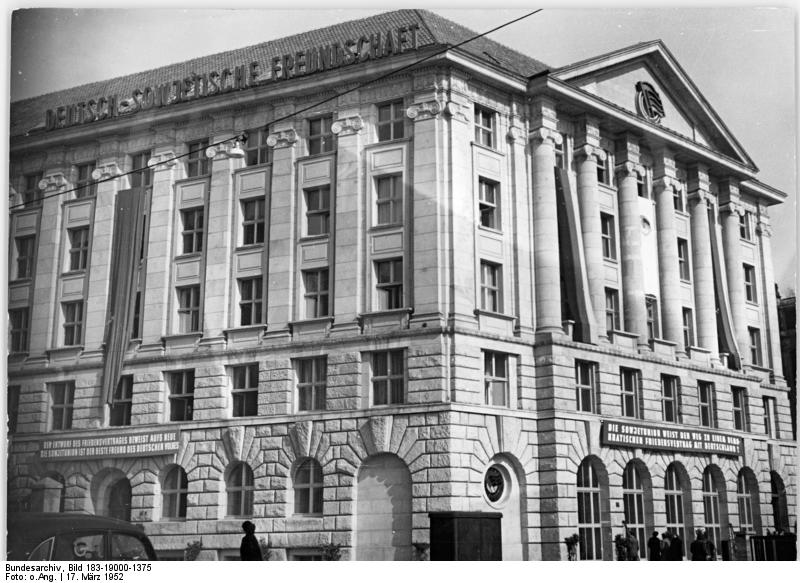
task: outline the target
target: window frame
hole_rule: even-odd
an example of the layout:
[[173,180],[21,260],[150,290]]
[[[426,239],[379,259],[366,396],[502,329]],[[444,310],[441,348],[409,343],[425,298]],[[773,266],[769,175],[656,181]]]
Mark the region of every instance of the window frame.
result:
[[[625,367],[620,367],[621,416],[630,418],[641,419],[642,411],[641,400],[642,396],[641,375],[641,370]],[[632,411],[628,407],[632,406]]]
[[[374,177],[375,199],[375,226],[385,226],[402,225],[404,218],[404,187],[402,174],[385,174]],[[388,207],[388,220],[381,220],[381,210]],[[382,185],[389,184],[388,196],[382,197]]]
[[[264,293],[263,276],[249,278],[240,278],[237,280],[239,296],[238,306],[239,308],[239,316],[238,320],[240,326],[254,326],[263,325],[264,319]],[[246,319],[246,314],[249,314]]]
[[[619,299],[619,290],[615,289],[616,288],[605,287],[605,309],[607,334],[621,329],[621,315]],[[609,327],[609,321],[611,321],[614,327]]]
[[[331,231],[331,188],[330,184],[326,184],[310,188],[303,188],[303,196],[305,208],[305,237],[318,237],[329,236]],[[312,205],[312,200],[316,203]]]
[[[324,476],[321,465],[316,459],[308,457],[301,461],[295,470],[292,481],[293,491],[293,514],[299,516],[322,516],[324,511]],[[308,471],[308,479],[301,481],[300,476],[302,471]],[[307,492],[307,498],[297,495],[303,492]]]
[[[717,428],[717,415],[715,403],[715,388],[713,382],[698,380],[698,399],[699,421],[700,426],[704,427],[713,428]],[[707,418],[704,421],[704,416]]]
[[694,317],[692,308],[683,306],[682,309],[682,318],[683,338],[686,350],[695,345],[695,338]]
[[613,187],[611,167],[610,158],[610,154],[604,149],[605,156],[594,156],[596,169],[597,183],[609,187]]
[[7,433],[10,435],[16,434],[18,430],[19,420],[19,411],[21,396],[21,385],[8,385],[7,390]]
[[181,221],[181,243],[182,255],[190,255],[202,253],[204,248],[205,210],[203,206],[181,209],[180,213]]
[[85,312],[84,307],[84,299],[74,301],[62,302],[63,328],[64,332],[63,341],[64,346],[82,346],[83,340],[83,333]]
[[25,174],[23,177],[22,200],[23,208],[33,208],[41,206],[42,196],[42,190],[39,186],[39,184],[43,179],[44,175],[43,172],[35,172],[37,173]]
[[[161,484],[162,495],[161,518],[167,520],[185,520],[187,516],[188,500],[188,476],[184,468],[178,465],[174,465],[165,475]],[[173,475],[176,476],[175,483],[170,483]]]
[[760,328],[748,326],[748,336],[749,342],[750,362],[752,366],[759,367],[764,367],[763,348]]
[[601,243],[603,259],[615,262],[618,261],[617,248],[616,223],[614,215],[608,213],[600,212],[601,234]]
[[244,145],[245,158],[244,159],[246,168],[272,163],[273,159],[273,149],[266,143],[269,136],[269,127],[253,129],[247,131],[247,140]]
[[481,310],[486,312],[503,314],[503,268],[501,264],[482,259],[480,262],[480,276]]
[[[595,413],[599,413],[599,363],[580,359],[575,359],[575,366],[576,406],[578,412]],[[588,383],[582,382],[583,378],[588,379]],[[586,406],[588,400],[588,410]]]
[[[405,404],[406,400],[406,393],[407,357],[405,348],[398,348],[370,352],[370,399],[371,407],[381,407]],[[385,374],[376,374],[377,364],[379,359],[385,360],[384,364]],[[385,386],[379,394],[378,386],[385,382]],[[398,363],[401,369],[400,371],[395,370]],[[377,398],[382,393],[383,399]],[[398,393],[401,398],[397,399]]]
[[15,281],[32,279],[35,273],[36,239],[36,235],[27,235],[25,236],[19,236],[14,238],[16,254],[16,274]]
[[[296,377],[297,412],[313,411],[323,411],[327,409],[327,355],[299,358],[294,361]],[[306,376],[307,371],[310,375]]]
[[153,183],[153,169],[148,166],[148,162],[152,157],[152,150],[147,150],[130,154],[131,159],[130,188],[145,188],[152,187]]
[[[311,156],[331,153],[336,151],[336,136],[332,133],[333,116],[331,113],[326,115],[318,116],[307,119],[307,124],[308,134],[307,139],[308,155]],[[316,131],[315,124],[319,123],[319,131]]]
[[752,242],[753,241],[752,230],[752,213],[749,211],[745,211],[739,215],[739,219],[740,239],[745,241]]
[[84,226],[67,229],[67,238],[69,242],[68,259],[69,257],[67,272],[76,272],[88,270],[89,265],[90,231],[90,226]]
[[132,417],[133,388],[134,380],[133,375],[121,375],[112,395],[112,400],[109,406],[109,427],[122,427],[131,425]]
[[[199,284],[177,287],[176,289],[178,300],[178,323],[179,333],[193,333],[201,331],[202,325],[200,309],[201,299],[201,288]],[[184,302],[188,297],[188,303]]]
[[253,417],[258,415],[259,371],[259,363],[248,363],[246,364],[231,366],[231,418]]
[[775,397],[767,396],[763,396],[762,400],[764,412],[764,434],[771,439],[778,439],[780,435],[777,416],[777,401]]
[[496,121],[497,112],[482,105],[476,103],[473,110],[474,120],[474,135],[475,143],[491,149],[496,149],[496,138],[495,134],[496,128]]
[[246,463],[241,461],[235,464],[231,468],[225,481],[226,495],[226,517],[235,518],[248,517],[253,516],[255,486],[254,473],[251,467]]
[[[503,407],[507,408],[511,407],[511,397],[510,390],[511,378],[510,369],[511,361],[509,354],[501,352],[489,350],[483,350],[484,372],[484,403],[488,406]],[[495,404],[496,388],[499,384],[502,394],[502,402]]]
[[311,269],[302,271],[304,298],[304,313],[306,319],[311,319],[329,317],[331,312],[330,307],[330,272],[328,266],[323,268]]
[[480,227],[500,232],[502,231],[501,195],[500,182],[484,177],[479,175],[478,179],[479,205],[479,223]]
[[757,281],[755,266],[743,262],[745,296],[747,303],[758,304]]
[[[681,406],[681,386],[680,377],[673,375],[661,374],[661,389],[662,419],[664,422],[677,423],[682,423]],[[671,416],[668,412],[671,406],[672,411]]]
[[209,147],[210,141],[207,137],[203,139],[191,141],[186,143],[187,152],[186,161],[186,176],[188,179],[205,177],[210,174],[210,166],[208,157],[205,154],[206,149]]
[[734,430],[749,432],[749,419],[747,397],[747,391],[745,387],[731,386],[732,402],[732,407],[734,426]]
[[646,311],[646,324],[648,335],[648,340],[651,342],[656,339],[660,339],[660,330],[658,298],[651,295],[645,295]]
[[691,282],[691,261],[689,251],[688,239],[677,237],[677,248],[678,256],[679,274],[680,280],[684,282]]
[[[195,373],[194,369],[179,370],[169,371],[168,375],[168,384],[169,422],[184,422],[193,420],[195,381]],[[177,403],[182,403],[179,410]]]
[[74,197],[77,199],[95,197],[97,193],[97,184],[92,177],[92,173],[96,168],[96,160],[75,165],[76,171],[76,181],[74,187]]
[[240,210],[242,219],[241,223],[242,227],[242,246],[259,245],[263,245],[265,241],[266,229],[266,200],[262,197],[240,199]]
[[24,307],[9,308],[8,312],[9,318],[9,324],[8,328],[9,336],[9,352],[12,354],[21,354],[29,352],[30,330],[30,306],[22,306]]
[[75,381],[60,381],[48,384],[48,394],[50,405],[50,417],[48,425],[51,431],[60,431],[72,429],[75,393]]
[[[604,540],[605,536],[603,522],[603,498],[608,495],[601,485],[597,471],[590,459],[584,459],[578,468],[576,479],[576,494],[578,521],[577,528],[581,542],[578,546],[579,560],[604,560]],[[589,544],[584,544],[589,539]]]
[[[378,142],[385,142],[405,138],[405,110],[403,100],[401,99],[377,105],[376,123],[377,137]],[[388,119],[381,119],[382,111],[386,111],[388,107],[389,116]],[[388,127],[388,137],[385,131]]]
[[[393,257],[374,261],[376,289],[378,309],[384,311],[396,309],[401,309],[405,306],[404,289],[404,262],[402,257]],[[388,272],[381,268],[388,264]],[[388,279],[383,279],[383,274],[388,274]]]

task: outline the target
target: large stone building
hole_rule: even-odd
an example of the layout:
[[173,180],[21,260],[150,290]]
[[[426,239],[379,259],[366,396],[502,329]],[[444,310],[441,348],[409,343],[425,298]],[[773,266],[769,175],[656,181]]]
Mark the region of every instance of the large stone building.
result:
[[579,534],[578,558],[611,560],[624,521],[644,543],[653,530],[679,532],[686,542],[703,527],[720,547],[735,533],[787,529],[795,510],[796,452],[782,367],[770,243],[770,212],[786,195],[757,180],[755,165],[661,41],[647,42],[556,70],[484,37],[459,46],[474,33],[427,11],[403,10],[12,103],[8,395],[11,427],[8,484],[11,509],[105,513],[143,524],[163,558],[178,557],[189,542],[203,540],[204,558],[236,557],[244,518],[252,520],[277,559],[315,558],[325,544],[340,545],[343,559],[409,559],[442,554],[459,522],[483,519],[481,551],[507,559],[567,559],[566,537]]

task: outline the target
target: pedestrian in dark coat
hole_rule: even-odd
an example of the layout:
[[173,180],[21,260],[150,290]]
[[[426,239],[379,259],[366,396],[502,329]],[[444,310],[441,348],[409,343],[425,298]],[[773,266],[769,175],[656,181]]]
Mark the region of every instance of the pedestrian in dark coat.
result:
[[706,534],[704,537],[705,550],[706,556],[706,560],[711,561],[716,561],[716,549],[713,540],[709,539]]
[[696,538],[690,546],[691,558],[692,561],[705,561],[707,558],[705,536],[701,530],[696,530]]
[[677,532],[671,536],[668,555],[667,560],[676,561],[682,561],[684,556],[683,542]]
[[630,529],[628,532],[627,541],[627,561],[639,561],[639,543],[634,530]]
[[263,559],[259,543],[255,536],[255,526],[251,521],[246,521],[242,524],[242,528],[246,535],[242,539],[240,547],[240,561],[262,561]]
[[658,533],[654,531],[652,535],[648,542],[648,559],[651,561],[661,561],[661,541],[658,537]]

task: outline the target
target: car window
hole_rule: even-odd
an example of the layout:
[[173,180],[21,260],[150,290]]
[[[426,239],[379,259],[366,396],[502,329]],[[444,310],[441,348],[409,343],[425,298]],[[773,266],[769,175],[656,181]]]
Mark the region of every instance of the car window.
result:
[[91,534],[83,533],[66,533],[57,535],[53,560],[82,561],[103,560],[105,555],[104,548],[104,537],[103,533],[95,533]]
[[144,543],[137,536],[121,533],[111,533],[111,553],[110,560],[118,560],[133,561],[140,560],[145,561],[150,560],[147,553]]
[[28,561],[48,561],[50,557],[51,550],[53,545],[53,538],[51,537],[38,545],[30,554],[27,558]]

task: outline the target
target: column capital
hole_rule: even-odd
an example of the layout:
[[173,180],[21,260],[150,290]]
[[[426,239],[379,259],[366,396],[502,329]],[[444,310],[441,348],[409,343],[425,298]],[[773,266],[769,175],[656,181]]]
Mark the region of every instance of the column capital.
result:
[[269,135],[266,141],[267,145],[275,149],[285,148],[294,146],[298,139],[297,134],[293,128],[288,128],[286,129],[277,131]]
[[720,213],[726,213],[735,214],[739,216],[743,216],[745,212],[744,206],[740,202],[732,200],[727,201],[729,202],[724,203],[719,206]]
[[641,165],[628,161],[623,163],[615,165],[615,173],[619,178],[636,177],[640,176],[644,174],[644,169]]
[[605,150],[597,146],[586,143],[574,149],[573,153],[576,161],[581,162],[590,158],[594,158],[595,160],[605,161],[607,157]]
[[666,190],[668,190],[672,193],[680,192],[682,189],[682,183],[675,178],[667,175],[664,175],[653,179],[653,189],[657,194]]
[[360,115],[356,115],[352,116],[337,119],[331,126],[331,133],[340,137],[357,134],[364,127],[363,120]]
[[155,154],[148,160],[147,165],[150,168],[155,171],[167,170],[175,166],[177,162],[175,158],[175,153],[172,151],[162,151]]
[[[434,100],[430,100],[422,103],[416,103],[407,108],[406,113],[407,117],[415,121],[420,121],[438,116],[444,109],[438,101]],[[454,105],[453,111],[455,111],[455,107]]]
[[63,172],[55,172],[46,175],[38,182],[38,188],[47,194],[55,193],[67,186],[67,181]]
[[700,189],[696,189],[688,193],[688,198],[689,202],[694,202],[698,204],[703,203],[709,206],[713,203],[714,197],[708,190]]
[[91,175],[93,180],[104,180],[117,177],[122,173],[116,162],[109,162],[109,163],[98,165]]
[[772,229],[771,225],[763,220],[759,219],[756,225],[756,233],[762,237],[772,238]]
[[223,160],[231,158],[243,158],[245,154],[238,140],[231,139],[207,148],[206,148],[205,153],[206,157],[213,160]]
[[528,141],[543,143],[548,141],[551,146],[562,144],[563,139],[560,133],[555,130],[542,126],[532,130],[528,134]]

